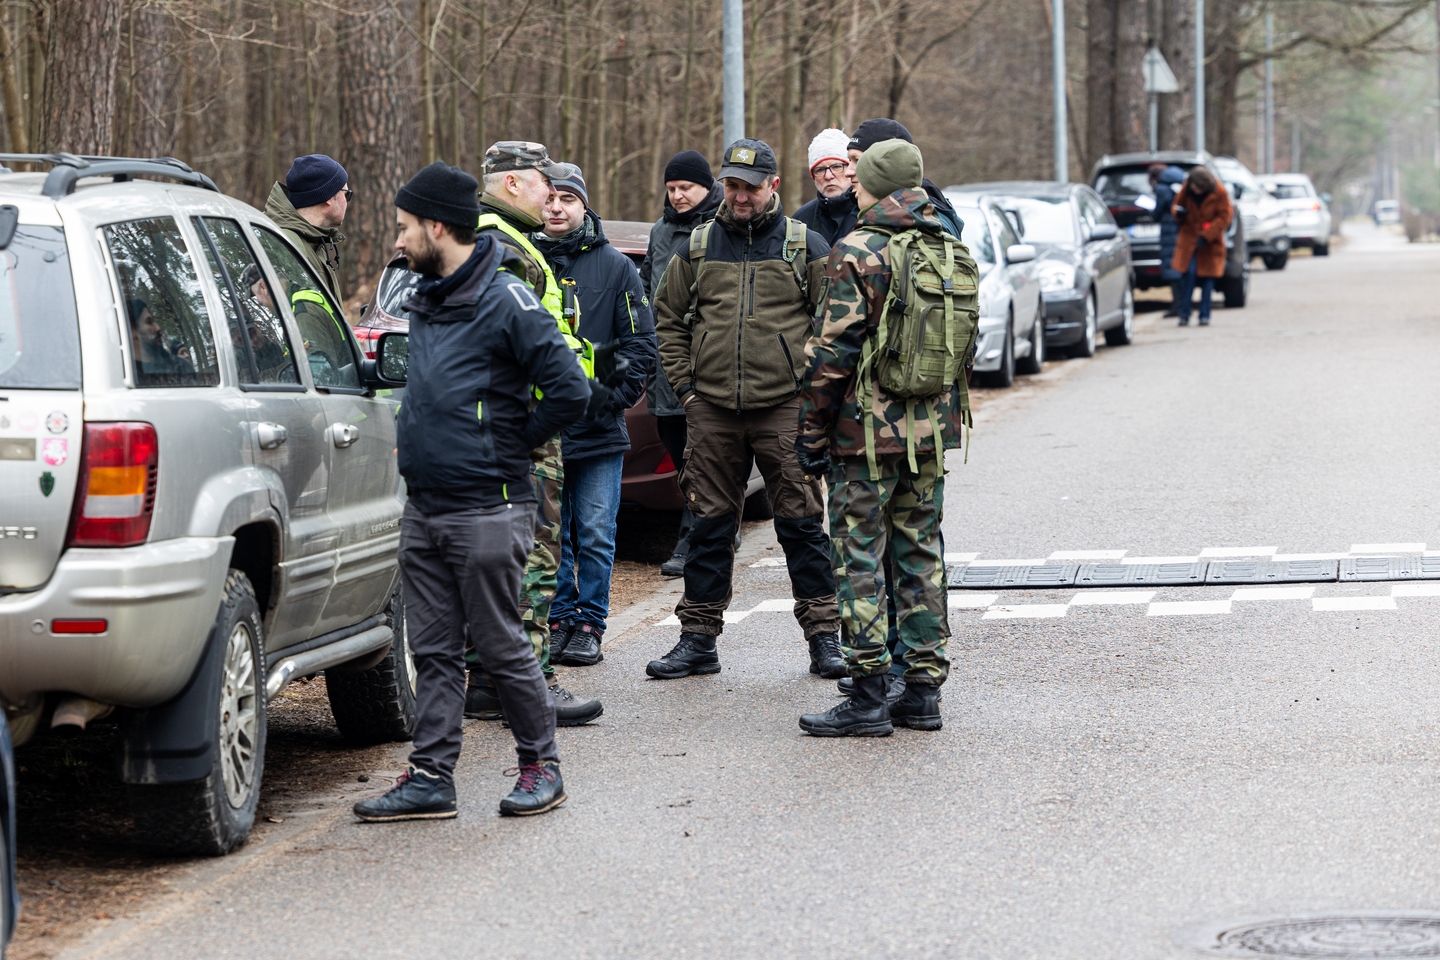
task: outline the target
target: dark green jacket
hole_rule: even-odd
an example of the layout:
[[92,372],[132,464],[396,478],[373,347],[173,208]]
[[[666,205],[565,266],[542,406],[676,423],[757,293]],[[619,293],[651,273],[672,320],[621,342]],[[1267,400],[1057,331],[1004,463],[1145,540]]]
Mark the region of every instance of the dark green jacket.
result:
[[677,253],[665,271],[655,305],[660,358],[668,380],[682,402],[692,390],[710,403],[738,411],[771,407],[797,396],[806,368],[804,350],[823,291],[825,262],[831,248],[819,234],[807,230],[805,257],[808,290],[802,292],[792,264],[785,260],[786,224],[777,195],[764,213],[745,225],[732,220],[727,203],[721,205],[709,234],[698,282],[694,323],[687,323],[695,272],[687,250]]
[[314,225],[300,216],[290,201],[283,184],[277,181],[273,186],[264,211],[280,228],[305,257],[310,267],[327,287],[337,304],[342,302],[338,276],[340,260],[337,246],[345,240],[338,228],[323,228]]

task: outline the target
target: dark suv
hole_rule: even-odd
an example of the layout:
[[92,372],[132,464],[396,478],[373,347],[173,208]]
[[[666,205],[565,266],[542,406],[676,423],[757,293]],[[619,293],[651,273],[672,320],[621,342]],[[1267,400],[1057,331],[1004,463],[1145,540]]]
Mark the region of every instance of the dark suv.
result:
[[[1148,173],[1151,164],[1162,163],[1186,170],[1203,165],[1220,181],[1225,180],[1210,154],[1182,151],[1163,151],[1155,153],[1133,153],[1105,156],[1093,167],[1092,183],[1120,227],[1129,237],[1136,289],[1170,286],[1162,277],[1163,265],[1160,260],[1160,226]],[[1238,206],[1226,235],[1227,261],[1224,275],[1216,285],[1228,308],[1244,307],[1248,296],[1250,273],[1242,218]]]

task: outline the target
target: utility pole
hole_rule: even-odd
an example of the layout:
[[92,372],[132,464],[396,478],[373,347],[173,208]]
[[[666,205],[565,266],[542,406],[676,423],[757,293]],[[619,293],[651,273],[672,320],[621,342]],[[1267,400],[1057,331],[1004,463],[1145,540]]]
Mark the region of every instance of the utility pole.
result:
[[[1052,48],[1054,115],[1054,136],[1055,180],[1060,183],[1069,183],[1066,87],[1066,58],[1064,28],[1064,0],[1052,0],[1053,15]],[[1440,0],[1436,0],[1439,9]]]
[[1272,13],[1266,12],[1265,17],[1265,49],[1267,54],[1264,64],[1264,122],[1265,132],[1264,155],[1264,173],[1271,174],[1275,173],[1275,132],[1274,75],[1273,59],[1269,54],[1273,51],[1274,33],[1274,18]]
[[1204,152],[1206,148],[1205,132],[1206,128],[1205,103],[1206,98],[1205,87],[1205,49],[1204,0],[1195,0],[1195,49],[1194,53],[1195,69],[1195,148],[1197,152]]
[[743,0],[723,0],[723,130],[726,145],[745,137],[744,39],[744,23]]

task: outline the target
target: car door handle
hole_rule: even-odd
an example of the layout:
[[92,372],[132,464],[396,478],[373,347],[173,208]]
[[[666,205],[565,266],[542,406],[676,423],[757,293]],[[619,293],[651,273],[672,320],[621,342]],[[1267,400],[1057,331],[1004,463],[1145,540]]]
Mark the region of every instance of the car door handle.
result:
[[257,440],[261,449],[268,450],[277,448],[287,440],[288,434],[287,428],[280,424],[263,422],[256,425]]
[[337,423],[331,424],[331,433],[335,446],[342,448],[350,446],[358,440],[360,433],[359,428],[351,424]]

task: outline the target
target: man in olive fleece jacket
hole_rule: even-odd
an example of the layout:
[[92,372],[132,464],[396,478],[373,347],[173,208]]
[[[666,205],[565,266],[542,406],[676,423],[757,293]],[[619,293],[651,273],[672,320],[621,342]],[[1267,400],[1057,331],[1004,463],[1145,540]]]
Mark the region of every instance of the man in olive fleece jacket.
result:
[[819,478],[805,477],[792,448],[798,425],[798,395],[806,368],[804,350],[823,291],[828,244],[819,235],[781,215],[775,154],[763,141],[743,139],[726,149],[721,172],[726,198],[713,221],[696,229],[689,247],[670,261],[655,303],[659,352],[665,375],[686,410],[688,442],[680,479],[682,493],[695,517],[684,574],[686,590],[675,612],[681,622],[681,639],[671,652],[647,666],[649,676],[665,679],[720,671],[716,643],[731,596],[735,529],[744,491],[748,447],[765,477],[777,538],[785,551],[798,618],[810,647],[811,671],[831,678],[845,675],[838,639],[839,620]]

